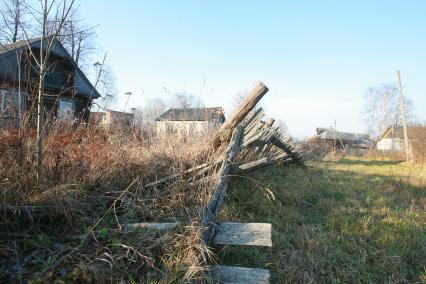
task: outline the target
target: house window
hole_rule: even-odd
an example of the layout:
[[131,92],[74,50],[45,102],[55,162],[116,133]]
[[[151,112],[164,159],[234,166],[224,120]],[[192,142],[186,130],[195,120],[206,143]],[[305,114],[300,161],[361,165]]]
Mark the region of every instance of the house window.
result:
[[6,118],[18,118],[22,109],[23,94],[20,94],[18,91],[14,90],[10,90],[0,89],[0,113],[1,111],[3,117]]
[[75,108],[75,103],[73,100],[67,99],[62,99],[62,97],[59,101],[58,113],[57,114],[58,119],[71,120],[75,119],[74,118]]

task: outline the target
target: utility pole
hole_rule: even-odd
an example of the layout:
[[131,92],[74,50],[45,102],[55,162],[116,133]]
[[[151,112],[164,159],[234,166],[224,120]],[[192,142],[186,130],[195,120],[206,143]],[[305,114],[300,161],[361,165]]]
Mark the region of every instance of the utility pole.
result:
[[404,136],[405,149],[406,159],[407,163],[410,159],[409,148],[408,137],[407,122],[405,108],[404,98],[402,86],[401,81],[400,71],[398,69],[397,72],[397,78],[398,86],[400,97],[400,109],[402,117],[403,122]]

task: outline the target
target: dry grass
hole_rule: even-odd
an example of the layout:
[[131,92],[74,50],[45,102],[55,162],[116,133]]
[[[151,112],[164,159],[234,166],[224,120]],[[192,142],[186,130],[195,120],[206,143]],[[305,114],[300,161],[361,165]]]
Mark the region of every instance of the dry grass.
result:
[[412,160],[414,163],[426,165],[426,141],[419,141],[412,143]]
[[[75,130],[59,124],[50,128],[45,138],[43,175],[40,181],[36,179],[35,135],[34,130],[0,131],[0,213],[0,281],[34,281],[49,282],[55,279],[74,282],[99,283],[123,281],[130,282],[173,283],[184,279],[198,279],[204,270],[199,256],[209,252],[199,242],[200,229],[195,223],[208,194],[209,181],[201,185],[188,185],[179,178],[157,186],[146,188],[147,183],[178,172],[183,179],[185,169],[214,158],[206,146],[208,137],[196,137],[192,140],[181,140],[174,137],[146,137],[138,132],[107,131],[96,127],[81,127]],[[176,230],[161,234],[144,230],[125,231],[121,225],[134,222],[166,221],[179,220],[183,223]]]
[[[426,167],[387,159],[371,158],[347,157],[337,161],[329,162],[309,162],[310,168],[306,170],[296,167],[285,168],[275,167],[255,173],[248,178],[237,178],[233,181],[222,219],[240,222],[270,222],[273,228],[273,249],[225,247],[220,255],[222,264],[271,269],[272,283],[422,283],[426,281],[426,190]],[[265,197],[265,188],[274,193],[275,199]],[[262,186],[251,181],[262,180]]]

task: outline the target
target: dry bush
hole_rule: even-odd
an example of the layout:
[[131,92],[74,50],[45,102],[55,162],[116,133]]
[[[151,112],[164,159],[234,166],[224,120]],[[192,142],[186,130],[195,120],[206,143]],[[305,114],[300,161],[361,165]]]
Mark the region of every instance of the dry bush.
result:
[[411,147],[412,152],[411,154],[412,158],[412,162],[418,164],[425,164],[426,166],[426,141],[418,141],[413,143],[412,142]]
[[[182,182],[186,169],[215,158],[206,146],[209,137],[203,136],[186,139],[149,136],[140,131],[107,130],[99,127],[80,127],[74,130],[72,126],[57,122],[46,131],[43,148],[43,172],[40,181],[36,180],[36,135],[33,129],[23,129],[0,132],[0,226],[2,230],[0,244],[0,281],[20,281],[37,280],[50,282],[54,279],[77,282],[112,282],[125,281],[170,283],[181,279],[198,278],[203,270],[200,256],[207,252],[205,247],[200,247],[199,237],[200,229],[192,223],[198,218],[208,196],[211,181],[207,178],[200,184],[193,185]],[[184,223],[177,230],[161,235],[141,230],[128,232],[121,227],[124,223],[157,221],[180,220]],[[147,183],[163,178],[174,173],[180,173],[180,177],[157,186],[145,187]]]
[[302,151],[304,159],[309,160],[322,161],[333,152],[333,147],[326,143],[322,144],[314,144],[304,143],[299,146],[302,148]]

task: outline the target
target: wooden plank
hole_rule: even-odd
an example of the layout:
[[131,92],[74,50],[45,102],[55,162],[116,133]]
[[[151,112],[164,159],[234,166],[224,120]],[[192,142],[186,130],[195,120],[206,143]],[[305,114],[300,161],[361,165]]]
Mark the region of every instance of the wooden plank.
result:
[[213,244],[228,245],[238,245],[255,246],[259,246],[272,247],[271,232],[271,224],[265,223],[241,223],[227,222],[225,223],[218,224],[213,240]]
[[217,133],[214,140],[213,144],[214,148],[218,148],[223,142],[229,141],[232,135],[233,130],[239,125],[248,114],[263,97],[269,90],[263,82],[259,82],[247,97],[243,101],[236,110],[225,122],[220,128]]
[[211,274],[213,278],[214,283],[231,283],[238,284],[236,283],[247,284],[256,284],[269,283],[270,278],[270,274],[269,270],[264,269],[248,268],[241,267],[219,266],[215,266],[211,268]]
[[228,186],[228,176],[231,170],[231,164],[234,160],[240,148],[240,142],[243,131],[242,127],[238,126],[234,132],[231,140],[226,151],[226,157],[218,173],[218,179],[214,187],[212,195],[208,203],[202,218],[202,226],[207,229],[203,232],[202,240],[208,245],[214,232],[214,227],[216,218],[219,212],[222,207],[223,200]]
[[245,173],[258,170],[275,164],[280,162],[287,163],[292,160],[288,156],[287,158],[287,154],[282,154],[284,155],[279,155],[279,156],[272,159],[265,157],[258,159],[258,160],[245,163],[237,164],[233,166],[233,170],[237,170],[236,171],[241,173]]
[[179,225],[179,222],[172,222],[168,223],[136,223],[126,224],[125,223],[124,228],[129,229],[143,228],[153,230],[171,230],[175,228]]

